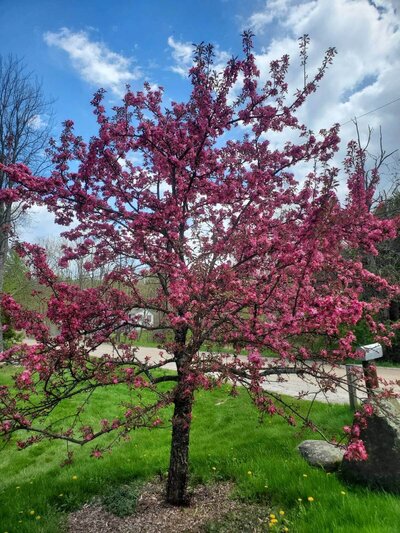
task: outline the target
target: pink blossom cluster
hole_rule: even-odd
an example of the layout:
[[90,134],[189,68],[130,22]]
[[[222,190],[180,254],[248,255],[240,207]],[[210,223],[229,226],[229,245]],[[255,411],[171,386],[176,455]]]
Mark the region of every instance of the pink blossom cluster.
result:
[[[300,121],[298,110],[316,89],[336,53],[329,48],[319,69],[291,99],[286,79],[289,56],[271,62],[269,80],[262,79],[249,33],[244,36],[242,57],[232,58],[218,74],[212,72],[212,58],[207,47],[199,46],[189,76],[193,88],[187,102],[173,102],[166,111],[163,90],[146,84],[141,92],[128,89],[122,103],[107,114],[103,89],[95,94],[92,103],[99,130],[87,143],[75,132],[73,121],[65,121],[59,141],[52,141],[49,151],[52,163],[51,176],[34,176],[24,165],[1,166],[15,184],[14,190],[2,192],[1,200],[11,202],[25,195],[25,204],[42,203],[66,229],[62,267],[79,258],[87,274],[107,267],[108,272],[97,286],[83,288],[58,278],[50,267],[43,248],[27,243],[18,246],[34,280],[43,288],[43,313],[26,310],[9,295],[2,296],[2,307],[16,327],[36,339],[37,345],[14,347],[0,356],[2,361],[16,362],[22,367],[13,387],[0,388],[0,426],[3,434],[32,427],[47,438],[60,437],[82,445],[113,430],[123,439],[135,428],[159,426],[158,411],[171,404],[185,412],[173,416],[173,425],[189,429],[194,391],[230,383],[234,392],[239,384],[248,388],[261,413],[282,415],[291,424],[296,423],[289,407],[266,391],[269,379],[284,380],[287,373],[316,378],[323,392],[334,389],[338,377],[329,369],[355,353],[353,327],[363,319],[373,334],[389,344],[392,332],[375,317],[400,290],[362,264],[365,254],[375,254],[379,243],[395,235],[398,221],[379,219],[371,209],[376,179],[365,187],[365,155],[354,142],[350,144],[341,170],[332,161],[339,148],[339,124],[315,133]],[[91,396],[98,388],[127,387],[132,398],[113,421],[105,421],[103,413],[94,427],[43,427],[41,419],[59,403]],[[164,355],[158,358],[140,358],[134,342],[143,330],[153,335],[155,329]],[[353,426],[348,453],[363,457],[357,426]],[[275,134],[288,131],[299,139],[277,148],[270,141]],[[232,347],[237,357],[225,357],[206,347]],[[347,182],[348,195],[340,202],[336,185],[339,179]],[[375,296],[367,301],[362,296],[367,284]],[[109,342],[106,354],[98,358],[96,349]],[[143,318],[147,312],[158,319],[156,325]],[[309,169],[300,177],[295,169],[298,164]],[[42,409],[30,410],[33,400],[39,401]],[[270,362],[265,361],[264,350],[276,357]],[[167,364],[174,364],[174,371],[160,372]],[[323,339],[322,345],[313,349],[314,339]],[[247,349],[248,359],[240,359],[241,349]],[[98,458],[104,452],[96,447],[92,454]]]

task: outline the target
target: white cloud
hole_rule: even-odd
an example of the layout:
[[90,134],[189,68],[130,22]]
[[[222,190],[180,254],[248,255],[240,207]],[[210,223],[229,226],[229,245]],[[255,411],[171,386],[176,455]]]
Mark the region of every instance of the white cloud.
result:
[[125,85],[142,77],[142,73],[139,67],[132,65],[132,59],[126,57],[112,51],[102,42],[90,40],[88,33],[84,31],[74,32],[66,28],[62,28],[57,32],[46,32],[43,37],[46,43],[50,46],[54,46],[64,50],[68,54],[73,66],[84,80],[97,88],[102,87],[110,90],[116,95],[120,97],[124,94]]
[[193,50],[193,46],[187,42],[185,43],[180,41],[176,41],[171,35],[168,39],[168,44],[173,50],[172,54],[174,59],[178,62],[183,63],[187,65],[191,63],[192,59]]
[[175,61],[175,65],[170,68],[173,72],[177,73],[183,77],[187,76],[188,69],[189,69],[192,63],[193,55],[193,46],[188,42],[176,41],[171,35],[167,41],[172,50],[172,56]]
[[[176,63],[169,68],[174,72],[186,78],[188,74],[188,71],[191,67],[193,63],[193,59],[194,45],[188,42],[176,41],[171,35],[168,39],[168,44],[172,50],[171,55],[175,62]],[[214,66],[215,70],[220,71],[225,65],[230,58],[229,53],[219,49],[218,45],[214,45]]]
[[32,117],[29,122],[31,127],[35,130],[38,130],[42,129],[47,126],[48,123],[44,116],[39,114]]
[[55,238],[60,238],[60,233],[66,230],[66,226],[61,226],[55,223],[53,214],[48,211],[45,206],[35,205],[27,211],[23,219],[23,222],[19,231],[19,240],[34,243],[38,243],[43,239],[48,237]]
[[289,7],[288,4],[288,0],[267,0],[264,10],[253,13],[249,18],[247,22],[246,27],[252,29],[256,34],[264,32],[265,26],[272,22],[275,18],[279,18],[283,16],[287,13]]
[[[316,93],[311,96],[298,115],[312,129],[326,128],[337,122],[343,124],[341,131],[343,146],[355,135],[355,127],[349,120],[364,114],[400,97],[400,20],[394,4],[389,0],[306,0],[267,0],[264,9],[251,14],[244,26],[251,27],[258,35],[257,41],[263,46],[262,53],[256,55],[257,63],[264,77],[268,76],[269,62],[287,53],[291,56],[291,67],[288,74],[289,95],[303,86],[302,71],[298,50],[298,38],[307,32],[311,39],[307,69],[310,77],[315,73],[326,49],[331,46],[336,46],[338,53]],[[370,126],[377,130],[382,126],[385,148],[388,152],[400,148],[400,128],[399,123],[400,101],[360,118],[359,125],[364,139]],[[378,135],[371,145],[371,152],[378,150]],[[272,34],[272,41],[268,38]]]

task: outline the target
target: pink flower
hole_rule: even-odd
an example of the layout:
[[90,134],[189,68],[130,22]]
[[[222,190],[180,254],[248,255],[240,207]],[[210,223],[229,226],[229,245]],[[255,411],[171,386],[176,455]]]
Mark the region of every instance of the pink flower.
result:
[[253,350],[248,356],[248,361],[256,367],[259,368],[263,366],[263,359],[258,350]]
[[102,451],[98,449],[94,449],[91,454],[93,457],[98,458],[98,459],[103,457],[103,455]]
[[347,447],[346,451],[344,455],[345,459],[352,461],[364,461],[368,459],[368,455],[365,448],[363,441],[359,440],[353,440]]
[[0,431],[2,431],[6,433],[10,431],[12,427],[12,425],[10,421],[6,420],[0,426]]
[[103,430],[104,430],[108,429],[110,424],[108,420],[106,419],[101,419],[100,422],[101,425]]
[[374,409],[372,405],[370,404],[364,404],[363,409],[366,416],[372,416],[374,412]]

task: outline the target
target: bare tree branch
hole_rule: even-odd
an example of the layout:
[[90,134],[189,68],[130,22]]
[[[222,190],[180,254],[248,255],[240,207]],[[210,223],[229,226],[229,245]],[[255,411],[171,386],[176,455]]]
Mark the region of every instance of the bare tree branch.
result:
[[[41,85],[31,72],[27,70],[22,60],[11,55],[6,58],[0,57],[0,164],[7,165],[18,163],[23,163],[31,167],[33,173],[43,172],[49,165],[45,150],[49,141],[53,118],[51,107],[51,102],[45,99]],[[5,264],[9,249],[9,239],[15,232],[15,226],[23,212],[19,204],[11,204],[1,199],[0,204],[0,293],[3,289]],[[12,189],[14,185],[8,174],[0,169],[0,190]],[[2,323],[0,314],[0,351],[4,350],[3,345]]]

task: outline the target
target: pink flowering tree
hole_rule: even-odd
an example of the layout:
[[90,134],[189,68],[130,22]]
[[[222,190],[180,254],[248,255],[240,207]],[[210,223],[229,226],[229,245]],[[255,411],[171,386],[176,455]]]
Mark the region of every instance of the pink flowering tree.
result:
[[[261,413],[281,415],[294,424],[293,411],[280,396],[267,390],[270,378],[291,373],[315,378],[323,391],[333,389],[339,382],[333,367],[355,352],[353,326],[364,319],[377,337],[389,342],[391,334],[374,317],[396,290],[363,267],[363,254],[375,254],[377,243],[394,235],[394,221],[377,219],[370,211],[373,189],[365,187],[362,153],[351,143],[342,172],[331,161],[339,146],[338,125],[314,135],[296,116],[305,99],[315,91],[335,53],[329,49],[317,74],[290,98],[285,78],[289,62],[287,55],[271,63],[269,80],[262,80],[252,50],[251,34],[244,34],[242,58],[232,58],[221,71],[214,71],[212,47],[198,45],[189,75],[193,87],[188,101],[163,108],[163,90],[146,85],[140,93],[128,90],[121,105],[107,115],[100,90],[92,102],[100,131],[87,144],[74,133],[73,122],[66,120],[60,142],[50,146],[54,170],[49,178],[35,177],[21,164],[6,168],[18,192],[45,203],[61,225],[70,226],[64,234],[71,244],[65,248],[62,263],[87,257],[87,271],[113,265],[100,285],[86,289],[61,281],[48,266],[43,249],[33,245],[20,245],[20,251],[36,279],[51,293],[45,316],[24,309],[6,295],[1,303],[17,327],[36,339],[36,344],[13,348],[1,355],[2,361],[15,361],[22,366],[13,386],[0,388],[0,431],[7,436],[26,429],[29,438],[18,443],[22,447],[44,438],[56,438],[91,447],[93,456],[101,456],[105,448],[95,443],[96,438],[114,431],[116,438],[127,437],[134,428],[167,425],[164,407],[173,406],[171,455],[166,495],[170,503],[183,504],[187,498],[189,439],[194,392],[227,383],[234,391],[237,385],[246,386]],[[131,401],[120,406],[120,415],[112,420],[105,417],[94,426],[80,425],[80,413],[96,389],[123,386],[131,389]],[[134,343],[138,327],[157,333],[161,353],[155,358],[141,358]],[[82,400],[74,418],[58,420],[55,414],[59,404],[73,398]],[[341,203],[337,195],[338,180],[347,177],[348,195]],[[215,344],[231,346],[233,357],[204,348]],[[366,284],[374,290],[367,302],[361,298]],[[105,343],[109,348],[100,358],[95,355],[96,348]],[[351,449],[362,455],[353,430]],[[159,317],[156,325],[143,317],[151,312]],[[57,324],[58,333],[51,335],[49,323]],[[286,135],[286,143],[270,141]],[[275,359],[262,357],[267,350]],[[248,357],[237,355],[246,348]]]

